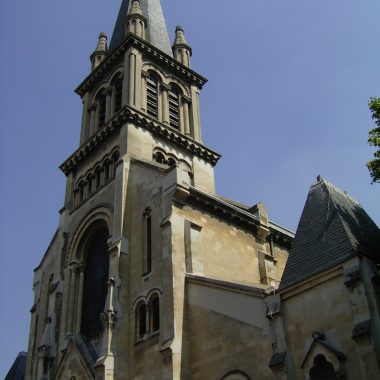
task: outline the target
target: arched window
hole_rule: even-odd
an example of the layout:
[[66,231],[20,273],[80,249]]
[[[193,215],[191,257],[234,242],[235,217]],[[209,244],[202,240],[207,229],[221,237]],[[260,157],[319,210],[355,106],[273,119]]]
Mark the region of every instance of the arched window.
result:
[[150,74],[147,78],[147,114],[157,119],[158,117],[158,82],[156,78],[152,75]]
[[172,87],[169,91],[168,95],[169,103],[169,123],[171,127],[178,129],[180,128],[180,123],[179,102],[179,93],[176,88]]
[[140,339],[144,338],[147,332],[146,317],[146,310],[147,312],[146,306],[143,302],[138,306],[137,311],[137,316],[136,320],[137,330],[137,338]]
[[104,182],[107,183],[110,178],[110,164],[108,158],[104,163]]
[[84,200],[85,196],[85,190],[86,184],[83,180],[81,183],[80,181],[79,188],[79,202],[82,202]]
[[104,91],[103,90],[98,94],[97,98],[98,112],[98,128],[99,128],[105,123],[106,113],[106,95]]
[[314,359],[313,363],[313,367],[310,370],[310,380],[325,380],[323,379],[332,380],[337,379],[337,378],[334,366],[331,362],[329,362],[323,354],[317,354]]
[[174,158],[170,157],[169,157],[166,162],[166,164],[170,166],[171,167],[176,166],[176,160]]
[[95,170],[95,188],[98,189],[101,185],[101,175],[102,171],[101,167],[97,167]]
[[154,152],[153,159],[157,162],[163,164],[165,164],[166,160],[164,154],[160,152],[156,152],[155,154]]
[[250,378],[243,372],[238,370],[234,370],[223,376],[221,380],[250,380]]
[[112,154],[112,160],[111,158],[112,164],[112,177],[115,177],[116,171],[116,164],[119,159],[119,152],[117,151]]
[[158,295],[155,295],[150,301],[149,305],[150,307],[150,327],[151,333],[159,332],[160,328],[160,301]]
[[114,83],[114,100],[113,109],[114,113],[115,113],[121,109],[122,103],[122,94],[123,82],[123,78],[120,74],[115,78]]
[[144,232],[144,240],[143,245],[144,249],[143,264],[143,274],[146,274],[151,272],[152,268],[152,223],[151,210],[148,206],[148,208],[146,208],[143,214]]
[[89,197],[93,192],[94,191],[93,184],[93,178],[92,174],[89,174],[87,178],[87,193]]
[[98,335],[102,330],[102,324],[100,316],[104,309],[108,288],[107,284],[109,273],[109,260],[107,238],[108,240],[108,229],[100,225],[97,229],[93,230],[92,235],[86,245],[84,251],[86,260],[85,264],[82,308],[81,331],[85,338],[90,339]]

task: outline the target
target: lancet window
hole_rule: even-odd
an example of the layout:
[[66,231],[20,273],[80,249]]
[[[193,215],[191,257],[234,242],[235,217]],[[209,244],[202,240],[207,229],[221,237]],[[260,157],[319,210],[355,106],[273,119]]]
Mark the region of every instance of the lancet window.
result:
[[147,114],[157,119],[158,117],[158,82],[157,80],[154,76],[150,75],[147,78]]
[[138,341],[144,340],[152,336],[157,334],[160,330],[160,297],[156,290],[150,297],[142,299],[137,305],[135,313],[135,317],[136,339]]
[[98,96],[97,99],[98,107],[97,105],[98,113],[98,128],[99,128],[105,123],[106,113],[106,105],[107,99],[106,95],[104,91],[101,91]]
[[101,314],[104,310],[105,303],[107,295],[108,288],[107,284],[109,272],[109,260],[107,238],[108,240],[108,232],[106,228],[102,226],[93,231],[90,239],[85,248],[85,259],[86,259],[84,275],[83,294],[81,322],[81,332],[86,338],[90,339],[98,335],[102,330]]
[[150,315],[150,329],[152,333],[154,333],[160,330],[160,300],[158,296],[159,295],[154,295],[151,299],[149,303]]
[[168,93],[169,107],[169,123],[171,127],[178,129],[180,128],[180,110],[179,95],[178,91],[174,88],[171,88]]
[[143,271],[143,275],[151,272],[152,268],[152,223],[151,210],[152,209],[148,208],[144,211],[143,217],[144,229],[144,240],[143,244],[144,248],[143,267],[144,267]]
[[113,111],[114,113],[118,112],[121,108],[122,104],[122,95],[123,81],[123,77],[120,75],[119,75],[115,78],[114,83],[114,94]]

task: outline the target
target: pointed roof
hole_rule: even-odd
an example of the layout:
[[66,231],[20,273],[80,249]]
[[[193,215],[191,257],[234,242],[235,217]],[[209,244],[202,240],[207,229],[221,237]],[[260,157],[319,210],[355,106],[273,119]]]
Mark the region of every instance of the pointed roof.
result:
[[[146,40],[154,46],[170,56],[173,56],[168,33],[161,6],[160,0],[141,0],[141,7],[143,14],[147,19]],[[110,44],[110,52],[113,52],[123,41],[125,33],[125,22],[130,6],[131,0],[123,0],[120,9]]]
[[285,268],[280,288],[284,288],[317,274],[354,256],[361,255],[371,257],[380,263],[380,230],[364,210],[361,205],[346,193],[322,178],[318,177],[318,182],[311,186],[301,217],[288,261]]
[[23,380],[25,377],[26,367],[27,357],[27,353],[25,352],[20,352],[14,362],[8,373],[5,378],[5,380]]

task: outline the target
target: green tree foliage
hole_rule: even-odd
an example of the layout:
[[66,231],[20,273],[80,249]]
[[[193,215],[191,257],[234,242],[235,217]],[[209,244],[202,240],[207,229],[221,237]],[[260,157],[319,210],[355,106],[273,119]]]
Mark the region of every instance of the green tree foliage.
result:
[[372,179],[372,183],[380,182],[380,98],[371,98],[369,102],[369,107],[372,114],[372,117],[375,121],[377,127],[369,131],[369,137],[368,142],[370,146],[378,147],[377,151],[374,154],[374,159],[370,161],[366,164],[369,170]]

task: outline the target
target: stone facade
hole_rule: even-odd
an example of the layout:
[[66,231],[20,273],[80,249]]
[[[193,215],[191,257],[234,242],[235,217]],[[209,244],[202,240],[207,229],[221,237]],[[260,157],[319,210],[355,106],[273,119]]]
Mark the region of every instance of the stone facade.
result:
[[[285,286],[282,280],[294,237],[292,232],[270,221],[264,204],[245,206],[219,196],[215,190],[214,167],[220,156],[202,143],[199,100],[199,93],[207,80],[190,68],[191,47],[187,43],[182,27],[177,27],[172,56],[159,0],[123,0],[109,51],[105,34],[100,34],[98,46],[91,56],[92,71],[76,90],[84,103],[79,147],[60,167],[67,177],[65,204],[61,210],[58,229],[40,264],[35,270],[33,287],[35,299],[32,307],[26,378],[32,380],[52,379],[63,380],[95,379],[99,380],[186,379],[308,379],[317,355],[321,354],[334,366],[335,378],[360,379],[377,379],[379,375],[379,300],[378,247],[375,256],[353,255]],[[347,280],[348,272],[356,276],[351,282]]]

